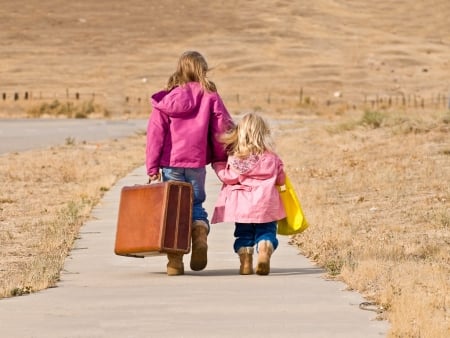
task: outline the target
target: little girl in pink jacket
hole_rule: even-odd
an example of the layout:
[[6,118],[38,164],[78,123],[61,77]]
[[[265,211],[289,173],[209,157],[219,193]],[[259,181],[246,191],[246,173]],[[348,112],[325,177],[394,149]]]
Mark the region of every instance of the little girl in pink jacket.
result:
[[270,271],[270,259],[271,255],[278,245],[277,234],[277,220],[287,217],[276,186],[285,184],[285,175],[281,159],[273,152],[270,140],[270,131],[264,120],[258,115],[251,113],[245,115],[232,130],[222,135],[221,139],[228,151],[229,156],[227,162],[217,162],[212,165],[223,185],[210,223],[229,222],[235,222],[235,235],[234,249],[240,258],[240,275],[253,274],[253,248],[255,244],[258,254],[256,273],[260,275],[267,275]]

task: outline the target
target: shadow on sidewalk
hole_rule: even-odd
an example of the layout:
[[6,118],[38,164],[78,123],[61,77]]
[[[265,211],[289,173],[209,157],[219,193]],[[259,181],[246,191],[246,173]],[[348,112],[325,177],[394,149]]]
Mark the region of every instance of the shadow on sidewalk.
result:
[[[279,268],[273,267],[275,268],[271,268],[271,271],[268,277],[272,276],[274,277],[278,276],[301,275],[322,274],[326,272],[322,269],[318,268]],[[239,266],[235,269],[222,269],[210,270],[206,269],[202,271],[194,272],[196,271],[185,271],[185,275],[194,276],[204,277],[211,276],[224,276],[239,275]]]

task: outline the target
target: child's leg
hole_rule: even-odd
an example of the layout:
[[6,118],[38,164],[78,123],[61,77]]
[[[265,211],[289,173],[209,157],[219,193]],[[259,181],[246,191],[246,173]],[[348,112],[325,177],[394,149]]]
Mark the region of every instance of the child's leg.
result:
[[195,271],[203,270],[207,264],[207,236],[209,232],[209,223],[207,217],[207,213],[202,205],[206,198],[205,188],[206,172],[206,168],[163,168],[162,173],[163,181],[173,180],[191,183],[193,188],[193,206],[192,239],[192,249],[190,265],[191,269]]
[[276,237],[276,228],[277,230],[276,222],[269,222],[256,225],[256,237],[258,256],[258,262],[257,266],[256,273],[260,275],[268,275],[270,271],[270,258],[273,252],[278,246],[278,241]]
[[203,207],[203,203],[206,198],[205,186],[206,174],[206,168],[185,169],[185,175],[186,181],[192,184],[193,188],[193,212],[192,235],[192,251],[190,265],[191,269],[195,271],[203,270],[207,264],[207,251],[208,247],[207,242],[207,236],[210,229],[207,212]]
[[274,222],[269,222],[265,223],[255,224],[255,242],[258,243],[261,241],[265,240],[269,241],[272,245],[274,250],[278,247],[277,230],[277,224],[274,220]]
[[181,275],[185,274],[184,273],[183,254],[177,254],[179,253],[174,254],[168,253],[167,255],[168,259],[167,268],[167,275],[172,276]]
[[234,247],[234,251],[237,253],[240,248],[243,247],[253,247],[255,244],[255,228],[254,224],[248,223],[240,223],[236,222],[235,225],[234,237],[235,237]]
[[[168,259],[167,268],[167,272],[168,276],[183,275],[184,273],[183,254],[167,254]],[[162,168],[162,181],[172,180],[185,182],[184,173],[184,168]]]
[[253,255],[255,240],[254,241],[255,233],[254,224],[236,223],[234,235],[236,238],[234,245],[235,252],[239,255],[240,261],[240,275],[246,275],[253,274]]

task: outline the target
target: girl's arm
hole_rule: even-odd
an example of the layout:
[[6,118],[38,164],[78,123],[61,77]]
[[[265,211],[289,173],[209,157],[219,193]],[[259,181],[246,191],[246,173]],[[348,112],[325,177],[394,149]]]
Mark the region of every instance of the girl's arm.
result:
[[225,162],[216,162],[212,164],[212,165],[218,177],[224,184],[231,185],[239,183],[239,175],[235,172],[232,170],[230,170],[229,165]]
[[276,185],[280,185],[279,186],[286,184],[285,183],[286,174],[285,174],[283,162],[279,158],[278,165],[277,176],[276,181]]
[[209,124],[209,137],[211,145],[212,157],[212,162],[226,161],[227,157],[226,151],[223,144],[218,141],[218,136],[222,134],[230,129],[235,125],[231,117],[218,93],[217,93],[214,100],[212,110],[211,118]]
[[147,129],[146,157],[147,174],[151,176],[155,175],[159,173],[160,163],[164,141],[167,133],[168,127],[168,119],[166,115],[161,113],[158,109],[153,109],[148,122]]

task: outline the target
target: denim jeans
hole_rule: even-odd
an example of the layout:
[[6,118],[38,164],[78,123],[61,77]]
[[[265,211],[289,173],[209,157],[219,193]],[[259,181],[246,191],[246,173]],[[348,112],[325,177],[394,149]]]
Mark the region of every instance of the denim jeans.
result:
[[252,247],[259,242],[263,240],[267,240],[271,242],[275,251],[278,245],[278,240],[276,236],[277,229],[277,225],[276,220],[272,222],[262,223],[241,223],[235,222],[235,228],[234,235],[236,239],[234,243],[234,251],[237,253],[240,247]]
[[205,222],[209,226],[208,215],[206,211],[203,207],[203,203],[206,198],[205,186],[206,174],[206,168],[184,168],[170,167],[162,168],[162,180],[166,181],[170,180],[187,182],[192,184],[193,190],[193,221],[200,220]]

